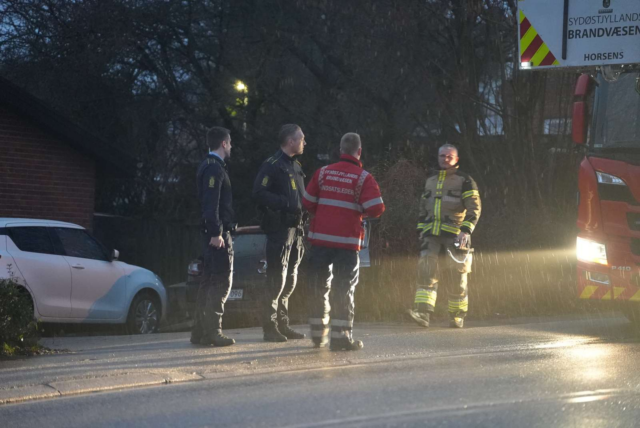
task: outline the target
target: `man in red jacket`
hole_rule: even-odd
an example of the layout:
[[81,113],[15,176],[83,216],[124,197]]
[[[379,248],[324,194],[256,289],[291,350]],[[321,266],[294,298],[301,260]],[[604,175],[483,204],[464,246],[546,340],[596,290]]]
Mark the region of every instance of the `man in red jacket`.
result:
[[[352,334],[355,304],[354,295],[359,273],[359,252],[364,235],[362,224],[363,215],[373,218],[381,216],[385,209],[379,187],[373,176],[363,169],[359,160],[362,152],[360,136],[355,133],[347,133],[342,138],[340,144],[340,161],[317,170],[305,191],[303,204],[312,217],[308,237],[312,247],[310,251],[308,271],[309,275],[309,298],[311,337],[316,347],[324,347],[328,343],[329,325],[331,323],[331,350],[360,350],[363,346],[362,341],[353,339]],[[332,279],[335,279],[335,292],[331,293]],[[333,316],[330,320],[330,309],[333,309]]]

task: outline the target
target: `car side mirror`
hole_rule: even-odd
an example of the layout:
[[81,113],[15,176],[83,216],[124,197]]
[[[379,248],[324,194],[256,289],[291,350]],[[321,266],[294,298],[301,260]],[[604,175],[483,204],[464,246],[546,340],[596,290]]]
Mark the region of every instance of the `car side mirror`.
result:
[[111,253],[110,260],[111,262],[116,261],[118,260],[119,256],[119,251],[115,249],[113,249]]

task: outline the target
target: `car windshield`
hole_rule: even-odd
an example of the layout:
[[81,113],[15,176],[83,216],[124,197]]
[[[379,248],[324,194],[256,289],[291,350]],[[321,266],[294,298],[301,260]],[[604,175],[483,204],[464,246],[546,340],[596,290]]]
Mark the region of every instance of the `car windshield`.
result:
[[598,95],[596,99],[595,114],[595,133],[593,141],[593,149],[597,150],[626,151],[630,149],[640,149],[640,94],[636,88],[640,74],[637,72],[622,74],[616,82],[606,82],[600,74],[598,80]]

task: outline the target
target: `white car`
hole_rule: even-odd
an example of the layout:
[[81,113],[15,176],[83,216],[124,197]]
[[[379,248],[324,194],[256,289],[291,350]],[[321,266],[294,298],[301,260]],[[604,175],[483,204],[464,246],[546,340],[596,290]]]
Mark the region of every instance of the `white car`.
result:
[[167,310],[167,296],[165,288],[159,277],[149,270],[117,261],[119,254],[117,250],[110,252],[82,227],[71,223],[57,221],[13,218],[0,218],[0,279],[11,277],[28,291],[33,303],[35,319],[43,322],[60,323],[94,323],[125,324],[129,333],[146,334],[156,332]]

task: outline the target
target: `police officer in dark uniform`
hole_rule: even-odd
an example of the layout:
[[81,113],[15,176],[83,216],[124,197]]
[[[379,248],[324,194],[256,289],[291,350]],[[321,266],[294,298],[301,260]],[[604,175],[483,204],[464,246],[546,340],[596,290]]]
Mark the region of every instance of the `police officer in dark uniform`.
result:
[[304,177],[300,163],[293,158],[303,153],[306,144],[302,130],[297,124],[282,125],[279,135],[280,149],[263,163],[254,183],[253,196],[263,214],[262,229],[267,235],[267,246],[266,250],[267,262],[266,298],[264,303],[263,326],[265,341],[284,342],[290,339],[303,339],[306,335],[295,331],[289,327],[288,300],[296,286],[298,269],[304,253],[303,238],[303,193],[305,188]]
[[192,344],[223,346],[233,345],[236,341],[222,334],[222,318],[224,311],[224,305],[232,286],[233,260],[234,255],[230,233],[234,229],[231,184],[226,168],[225,159],[229,158],[231,149],[231,141],[229,130],[221,127],[213,127],[207,133],[207,140],[209,147],[209,154],[199,167],[197,174],[197,189],[202,211],[203,225],[203,242],[204,272],[198,291],[194,326],[190,338]]

